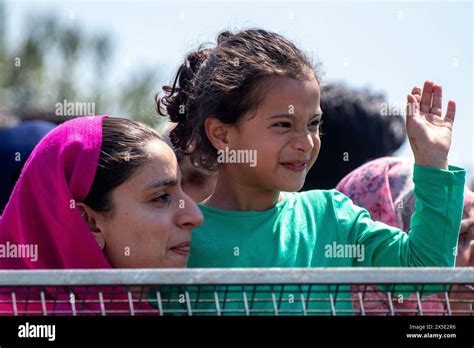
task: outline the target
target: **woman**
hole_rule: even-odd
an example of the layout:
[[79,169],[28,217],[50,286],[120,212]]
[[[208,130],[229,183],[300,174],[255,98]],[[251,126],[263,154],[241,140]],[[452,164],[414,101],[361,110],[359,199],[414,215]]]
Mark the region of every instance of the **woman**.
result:
[[[372,218],[398,228],[408,233],[411,227],[411,218],[415,210],[415,202],[413,178],[413,162],[401,158],[383,157],[367,163],[350,173],[337,185],[337,189],[352,199],[354,203],[368,210]],[[464,208],[457,250],[456,267],[474,267],[474,194],[465,186],[464,197]],[[354,305],[357,313],[360,308],[357,292],[365,292],[364,309],[367,314],[384,315],[390,312],[386,294],[374,286],[353,288]],[[450,297],[449,295],[452,312],[460,314],[472,311],[471,306],[474,295],[472,288],[463,286],[452,286]],[[395,314],[417,314],[419,310],[416,296],[412,295],[408,299],[395,294],[393,302]],[[424,314],[433,315],[445,313],[445,304],[444,293],[439,296],[435,295],[422,298],[422,310]],[[470,302],[461,303],[461,299],[470,299]]]
[[[98,269],[152,267],[185,267],[189,256],[191,230],[202,223],[202,216],[194,202],[182,190],[180,184],[180,173],[174,152],[156,132],[145,126],[131,120],[100,116],[96,117],[82,117],[65,123],[50,132],[36,147],[25,166],[0,221],[0,244],[6,252],[0,259],[0,269]],[[48,293],[49,298],[57,301],[71,294],[58,294]],[[20,250],[27,251],[20,255],[11,251]],[[96,306],[84,302],[85,308]],[[75,304],[81,302],[75,297]]]

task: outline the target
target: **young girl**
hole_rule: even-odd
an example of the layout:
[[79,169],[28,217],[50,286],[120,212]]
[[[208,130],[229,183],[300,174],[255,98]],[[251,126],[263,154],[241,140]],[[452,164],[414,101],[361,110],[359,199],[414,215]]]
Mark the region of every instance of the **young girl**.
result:
[[[206,48],[189,54],[177,72],[173,85],[164,87],[166,95],[158,101],[158,108],[178,124],[170,134],[173,144],[191,158],[193,164],[208,169],[219,169],[214,193],[200,205],[205,223],[195,232],[188,267],[323,267],[378,266],[423,267],[432,266],[453,267],[463,205],[464,169],[448,166],[447,160],[455,111],[455,101],[448,102],[446,117],[442,117],[442,87],[427,80],[422,90],[416,86],[407,97],[408,103],[407,131],[415,159],[414,173],[416,208],[411,224],[412,232],[408,235],[396,228],[372,220],[366,210],[356,206],[345,196],[334,190],[297,192],[303,185],[307,173],[316,160],[321,144],[319,133],[321,118],[319,77],[308,58],[292,42],[277,34],[256,28],[235,33],[225,32],[219,35],[215,49]],[[351,311],[350,295],[349,291],[336,294],[338,308]],[[328,302],[310,304],[314,310],[331,308]],[[256,153],[257,161],[249,161],[252,153]],[[341,255],[338,251],[341,247],[349,252]],[[272,302],[254,307],[271,307]]]

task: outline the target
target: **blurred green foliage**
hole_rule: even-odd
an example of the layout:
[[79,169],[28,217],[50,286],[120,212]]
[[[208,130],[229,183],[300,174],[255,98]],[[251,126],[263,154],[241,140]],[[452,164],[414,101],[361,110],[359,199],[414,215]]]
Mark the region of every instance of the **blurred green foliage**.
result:
[[106,34],[85,32],[76,20],[60,18],[53,15],[32,15],[26,18],[21,42],[15,42],[12,49],[6,46],[6,14],[5,3],[0,2],[0,108],[5,112],[25,118],[28,113],[49,115],[54,117],[56,103],[61,103],[65,100],[74,103],[94,103],[95,114],[108,114],[135,119],[154,127],[162,120],[155,113],[153,96],[157,88],[158,75],[156,69],[140,68],[124,78],[126,83],[118,85],[109,79],[110,72],[109,66],[114,57],[114,41]]

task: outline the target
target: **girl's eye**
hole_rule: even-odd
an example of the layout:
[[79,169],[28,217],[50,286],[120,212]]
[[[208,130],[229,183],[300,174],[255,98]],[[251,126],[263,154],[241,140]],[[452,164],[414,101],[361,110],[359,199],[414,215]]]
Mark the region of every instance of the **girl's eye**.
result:
[[310,126],[314,127],[319,126],[323,125],[322,124],[322,120],[318,119],[315,120],[310,123]]
[[153,199],[152,198],[152,202],[161,203],[167,203],[169,201],[170,195],[166,193],[164,193]]
[[291,124],[288,122],[279,122],[281,123],[277,123],[272,126],[275,126],[280,127],[287,128],[291,127]]

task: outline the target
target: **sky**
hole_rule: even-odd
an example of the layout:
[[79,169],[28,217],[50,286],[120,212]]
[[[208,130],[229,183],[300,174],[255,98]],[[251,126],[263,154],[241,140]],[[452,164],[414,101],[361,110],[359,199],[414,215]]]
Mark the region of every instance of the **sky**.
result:
[[[25,21],[29,16],[39,14],[54,14],[63,21],[73,21],[88,33],[107,33],[114,39],[115,53],[111,59],[108,80],[111,86],[124,82],[128,72],[149,66],[160,73],[156,87],[168,82],[186,53],[206,42],[214,42],[217,34],[224,29],[237,30],[252,27],[260,27],[280,33],[290,39],[322,65],[324,82],[341,82],[353,87],[362,87],[384,93],[391,104],[404,108],[407,94],[415,84],[422,85],[424,80],[430,79],[443,85],[444,106],[449,98],[457,101],[457,113],[449,159],[451,164],[466,167],[473,176],[474,164],[473,31],[473,1],[301,1],[146,1],[34,1],[16,0],[6,1],[8,42],[12,46],[21,39]],[[410,156],[411,152],[407,141],[398,154]]]

